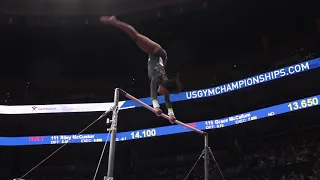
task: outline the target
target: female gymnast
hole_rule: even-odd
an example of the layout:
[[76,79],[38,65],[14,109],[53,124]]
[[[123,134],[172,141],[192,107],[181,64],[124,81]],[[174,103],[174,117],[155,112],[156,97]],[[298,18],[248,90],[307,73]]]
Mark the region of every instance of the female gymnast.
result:
[[157,99],[157,93],[164,95],[165,99],[165,103],[167,108],[171,123],[174,123],[176,119],[170,100],[170,93],[179,93],[181,90],[181,84],[179,79],[179,75],[172,79],[168,79],[165,69],[167,62],[167,54],[165,50],[158,44],[145,36],[136,31],[132,26],[121,21],[117,20],[115,16],[102,16],[100,19],[101,22],[116,27],[130,36],[133,41],[145,52],[149,54],[148,65],[148,75],[150,79],[150,95],[152,99],[153,108],[156,110],[156,115],[160,116],[162,113],[160,106]]

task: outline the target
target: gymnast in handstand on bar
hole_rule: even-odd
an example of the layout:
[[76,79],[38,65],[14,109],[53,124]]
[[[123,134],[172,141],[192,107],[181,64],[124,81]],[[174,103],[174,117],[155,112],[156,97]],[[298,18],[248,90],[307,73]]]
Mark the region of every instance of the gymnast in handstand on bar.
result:
[[170,100],[170,93],[179,93],[181,90],[181,85],[179,79],[179,75],[172,79],[168,79],[165,69],[167,62],[167,54],[165,50],[158,44],[145,36],[137,32],[132,26],[121,21],[117,20],[115,16],[103,16],[99,19],[102,23],[111,25],[118,28],[130,36],[133,41],[135,41],[138,46],[145,52],[149,54],[148,65],[148,75],[151,81],[150,84],[150,92],[152,100],[153,107],[156,111],[156,113],[159,117],[162,113],[162,111],[158,102],[157,97],[157,93],[164,95],[165,99],[165,103],[168,110],[168,114],[170,118],[170,122],[174,123],[176,119]]

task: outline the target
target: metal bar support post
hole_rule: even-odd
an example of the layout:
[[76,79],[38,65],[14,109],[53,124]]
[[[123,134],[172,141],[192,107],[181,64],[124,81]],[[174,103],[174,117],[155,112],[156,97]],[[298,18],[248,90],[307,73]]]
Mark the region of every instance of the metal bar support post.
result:
[[119,107],[118,109],[119,97],[119,88],[117,88],[115,89],[114,98],[114,108],[112,117],[111,130],[111,136],[109,152],[108,164],[108,168],[107,175],[108,176],[104,177],[104,180],[113,180],[114,176],[114,163],[115,157],[116,139],[117,127],[118,115]]
[[209,162],[209,149],[208,136],[207,132],[204,136],[204,147],[205,145],[204,150],[204,180],[209,180],[209,168],[208,170]]

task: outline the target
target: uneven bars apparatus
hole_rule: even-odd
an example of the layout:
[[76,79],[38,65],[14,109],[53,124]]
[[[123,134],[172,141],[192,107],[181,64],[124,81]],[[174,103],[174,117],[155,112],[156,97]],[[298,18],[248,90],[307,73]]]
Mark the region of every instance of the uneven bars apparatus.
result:
[[[156,113],[156,111],[151,107],[150,106],[131,95],[119,88],[115,88],[114,99],[114,108],[112,118],[112,122],[110,130],[111,130],[111,137],[109,151],[108,165],[107,176],[104,177],[104,180],[113,180],[114,178],[114,164],[116,136],[117,130],[118,113],[119,107],[118,109],[119,95],[120,93],[124,96],[136,102],[145,108],[149,110],[154,113]],[[204,135],[204,180],[208,180],[209,178],[208,163],[209,165],[209,150],[208,139],[208,135],[207,133],[189,125],[177,120],[176,119],[175,123],[189,129],[202,135]],[[169,116],[163,113],[160,116],[168,120],[170,120]]]

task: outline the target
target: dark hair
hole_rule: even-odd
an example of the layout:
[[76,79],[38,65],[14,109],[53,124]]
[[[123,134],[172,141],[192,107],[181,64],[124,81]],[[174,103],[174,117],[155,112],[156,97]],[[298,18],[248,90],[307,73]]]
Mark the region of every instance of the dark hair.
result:
[[170,79],[166,80],[163,81],[161,85],[165,88],[171,93],[175,93],[176,94],[180,92],[181,92],[182,88],[182,86],[180,82],[179,75],[178,73],[175,78]]

